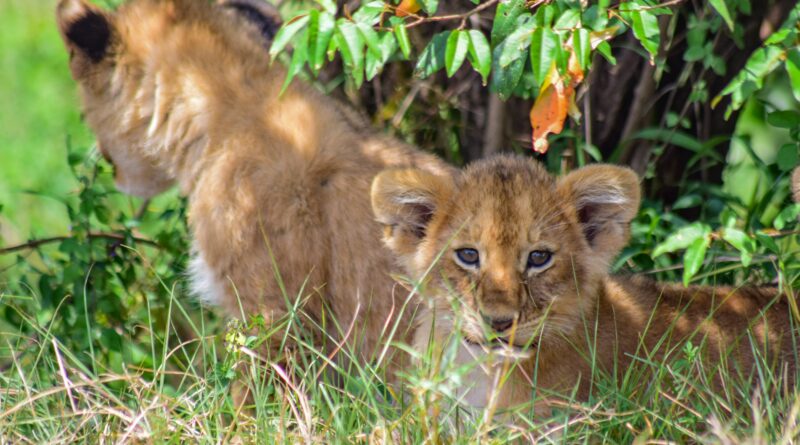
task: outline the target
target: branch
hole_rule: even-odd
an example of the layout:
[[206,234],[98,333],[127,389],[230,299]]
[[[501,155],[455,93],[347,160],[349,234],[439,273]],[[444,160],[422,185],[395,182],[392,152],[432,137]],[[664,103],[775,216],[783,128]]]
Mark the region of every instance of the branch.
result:
[[[59,236],[53,237],[32,240],[26,243],[5,248],[0,249],[0,255],[4,255],[27,249],[34,249],[47,244],[58,242],[73,238],[72,236]],[[121,241],[125,241],[129,238],[119,234],[109,233],[91,233],[86,237],[89,239],[105,239]],[[162,247],[154,241],[148,239],[133,237],[132,239],[136,242],[159,248]]]
[[490,0],[464,13],[447,15],[441,16],[425,17],[413,14],[408,14],[416,20],[406,25],[406,29],[415,27],[425,23],[445,21],[460,20],[464,21],[469,17],[488,8],[493,6],[499,2],[499,0]]

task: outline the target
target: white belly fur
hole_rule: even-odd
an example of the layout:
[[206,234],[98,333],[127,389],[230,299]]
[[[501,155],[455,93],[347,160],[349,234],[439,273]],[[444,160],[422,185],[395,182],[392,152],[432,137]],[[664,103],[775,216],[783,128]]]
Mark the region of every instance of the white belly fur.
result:
[[193,296],[205,304],[217,306],[220,306],[223,300],[225,292],[225,288],[214,272],[209,266],[201,254],[195,250],[195,253],[189,262],[188,269],[190,291]]

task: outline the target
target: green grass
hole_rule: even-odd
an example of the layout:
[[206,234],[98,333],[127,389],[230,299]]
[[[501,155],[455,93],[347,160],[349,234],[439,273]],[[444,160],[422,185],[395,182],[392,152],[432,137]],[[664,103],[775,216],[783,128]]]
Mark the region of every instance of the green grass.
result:
[[62,206],[52,200],[67,197],[77,185],[67,166],[67,144],[84,153],[94,140],[80,120],[75,83],[70,77],[67,56],[57,32],[54,16],[55,0],[9,1],[0,1],[0,116],[0,203],[3,207],[0,217],[0,243],[4,240],[8,243],[26,239],[31,235],[41,235],[66,232],[68,220]]
[[[310,346],[297,328],[270,330],[274,336],[289,335],[299,346],[280,360],[265,361],[256,351],[266,336],[250,336],[251,329],[231,323],[223,340],[216,333],[220,327],[205,327],[203,315],[170,290],[162,312],[148,306],[147,316],[140,319],[139,336],[123,341],[139,342],[146,353],[114,370],[100,351],[78,350],[51,332],[52,324],[42,324],[35,313],[19,312],[21,328],[32,336],[6,336],[4,341],[13,344],[15,353],[1,364],[0,381],[0,441],[15,443],[92,443],[107,442],[188,443],[507,443],[511,440],[537,440],[544,443],[665,443],[709,442],[794,443],[800,436],[800,396],[762,360],[757,360],[754,374],[746,379],[725,368],[710,367],[701,361],[702,349],[690,344],[671,352],[669,362],[649,361],[644,355],[632,369],[621,369],[619,383],[601,372],[594,374],[595,396],[587,402],[578,402],[565,395],[535,393],[532,397],[546,397],[555,408],[553,414],[533,416],[532,405],[520,407],[499,420],[460,407],[450,396],[457,387],[471,383],[461,380],[465,370],[445,360],[426,358],[405,373],[404,381],[414,383],[389,392],[380,370],[359,363],[352,366],[337,385],[326,382],[324,369],[331,366],[324,353]],[[252,396],[247,404],[236,404],[230,393],[249,386]],[[4,304],[20,308],[15,296],[2,295]],[[726,385],[722,389],[710,383],[720,374]],[[293,326],[302,313],[286,322]]]

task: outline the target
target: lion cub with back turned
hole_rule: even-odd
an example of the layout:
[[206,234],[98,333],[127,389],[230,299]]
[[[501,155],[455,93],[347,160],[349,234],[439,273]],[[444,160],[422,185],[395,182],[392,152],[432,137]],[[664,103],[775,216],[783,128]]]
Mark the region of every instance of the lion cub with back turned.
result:
[[114,12],[102,10],[81,0],[60,0],[57,11],[58,24],[70,56],[70,69],[79,86],[86,120],[96,135],[99,151],[114,165],[116,183],[121,190],[144,197],[156,195],[175,183],[188,198],[188,220],[194,242],[190,271],[193,290],[203,299],[222,306],[232,316],[263,314],[269,324],[287,314],[299,296],[307,325],[318,341],[337,346],[345,339],[360,359],[367,360],[388,342],[389,331],[406,332],[409,318],[402,315],[403,298],[394,299],[390,254],[381,246],[379,225],[372,218],[368,191],[374,176],[387,167],[411,166],[439,174],[449,168],[437,159],[369,129],[350,112],[311,87],[295,80],[279,97],[286,72],[278,63],[271,66],[262,38],[270,26],[257,27],[232,11],[240,10],[267,25],[271,17],[259,16],[263,2],[239,0],[228,2],[232,8],[200,0],[130,0]]
[[[621,376],[637,356],[656,361],[678,355],[685,342],[704,343],[703,360],[710,365],[724,361],[731,371],[746,376],[753,374],[754,350],[793,381],[795,377],[798,333],[791,322],[788,298],[773,288],[689,287],[658,283],[641,278],[608,276],[609,264],[627,242],[630,223],[639,208],[640,194],[637,175],[627,168],[605,165],[589,166],[555,179],[537,161],[505,156],[477,162],[456,175],[437,176],[418,169],[403,169],[384,172],[375,179],[372,189],[373,208],[378,220],[385,225],[385,241],[413,279],[422,280],[422,293],[432,297],[416,321],[415,347],[422,351],[455,343],[457,363],[480,363],[464,381],[473,383],[459,394],[462,400],[475,407],[506,407],[530,401],[535,388],[541,394],[577,392],[578,399],[587,399],[595,370]],[[800,189],[800,173],[796,173],[796,190]]]

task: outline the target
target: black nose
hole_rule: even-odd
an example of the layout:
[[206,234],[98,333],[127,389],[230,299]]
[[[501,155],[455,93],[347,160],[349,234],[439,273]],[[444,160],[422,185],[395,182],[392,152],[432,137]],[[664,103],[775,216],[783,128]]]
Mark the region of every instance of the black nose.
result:
[[513,318],[509,317],[490,317],[483,314],[483,320],[489,325],[497,332],[502,332],[508,329],[512,326],[513,322]]

